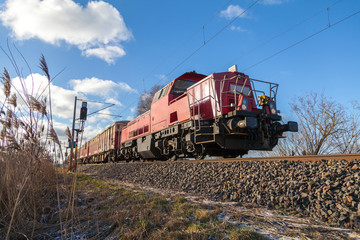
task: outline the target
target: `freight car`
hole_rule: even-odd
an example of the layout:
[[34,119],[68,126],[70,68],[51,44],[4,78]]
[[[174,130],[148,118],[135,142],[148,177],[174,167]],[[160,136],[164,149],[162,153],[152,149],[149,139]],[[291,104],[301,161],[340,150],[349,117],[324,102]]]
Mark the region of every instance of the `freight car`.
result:
[[[297,132],[298,126],[296,122],[290,121],[285,124],[281,123],[281,117],[276,107],[276,97],[278,84],[252,79],[246,75],[237,71],[236,64],[226,72],[216,73],[207,76],[193,72],[186,73],[175,79],[157,92],[154,96],[151,109],[128,123],[120,132],[121,137],[114,155],[109,155],[108,160],[147,160],[156,159],[163,160],[187,157],[202,159],[207,155],[211,156],[234,157],[247,154],[249,150],[271,150],[275,147],[285,131]],[[104,155],[96,161],[106,160]],[[84,148],[91,146],[91,139]],[[101,152],[93,152],[99,157]],[[86,158],[91,158],[91,152]],[[259,90],[257,86],[263,87]]]
[[117,121],[107,128],[102,132],[83,145],[79,149],[79,160],[83,163],[96,163],[103,162],[114,161],[118,160],[119,152],[120,141],[123,127],[125,127],[129,121]]

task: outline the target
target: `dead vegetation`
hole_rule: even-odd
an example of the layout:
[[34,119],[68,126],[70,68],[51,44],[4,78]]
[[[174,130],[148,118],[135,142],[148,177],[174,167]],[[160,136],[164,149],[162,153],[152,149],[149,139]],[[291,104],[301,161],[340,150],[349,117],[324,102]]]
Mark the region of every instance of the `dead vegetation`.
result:
[[269,156],[313,155],[342,154],[359,153],[360,149],[360,107],[358,102],[354,101],[351,104],[345,105],[340,104],[336,99],[328,98],[322,94],[318,94],[313,91],[302,96],[297,97],[292,101],[291,106],[294,114],[296,115],[299,126],[299,132],[286,134],[286,138],[280,140],[278,145],[270,152],[263,152],[262,155]]
[[[73,228],[73,236],[82,237],[88,239],[245,239],[268,239],[250,228],[242,228],[231,224],[218,218],[219,210],[214,207],[204,206],[190,202],[183,197],[175,196],[163,196],[152,192],[128,190],[111,183],[93,178],[83,174],[78,174],[77,178],[76,197],[76,205],[74,209],[75,223],[76,228]],[[73,177],[66,173],[65,178],[71,178]]]
[[[314,220],[304,217],[285,209],[274,211],[249,205],[245,207],[234,202],[213,202],[203,198],[182,193],[161,191],[144,187],[124,185],[116,181],[110,182],[79,173],[77,177],[77,190],[75,195],[74,224],[72,236],[89,239],[246,239],[340,239],[358,239],[359,235],[354,230],[330,227]],[[66,173],[65,177],[71,182],[72,176]],[[69,230],[72,225],[68,225]]]
[[56,199],[56,180],[54,168],[51,162],[44,155],[40,161],[34,161],[34,164],[29,164],[29,156],[18,151],[14,152],[10,152],[2,151],[0,157],[0,236],[7,237],[13,236],[15,238],[19,238],[19,236],[30,238],[41,225],[43,215],[53,208],[54,201],[48,201],[51,199]]
[[[33,238],[36,233],[43,228],[46,221],[45,217],[49,212],[53,212],[59,203],[59,196],[57,176],[51,154],[51,150],[59,141],[57,135],[52,126],[51,115],[48,111],[47,96],[41,93],[42,89],[33,90],[34,82],[25,82],[13,56],[12,52],[8,53],[19,82],[14,83],[5,67],[1,76],[3,85],[3,96],[6,98],[1,100],[0,123],[2,128],[0,134],[0,238],[10,239]],[[45,89],[50,88],[50,77],[45,59],[41,55],[41,69],[48,78],[49,84]]]

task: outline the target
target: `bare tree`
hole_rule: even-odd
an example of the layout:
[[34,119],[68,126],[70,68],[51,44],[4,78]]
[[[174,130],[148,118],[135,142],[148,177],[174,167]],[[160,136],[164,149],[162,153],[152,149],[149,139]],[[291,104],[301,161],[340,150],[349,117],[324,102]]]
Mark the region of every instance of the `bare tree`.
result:
[[140,96],[140,97],[137,108],[137,114],[140,115],[145,112],[149,110],[150,110],[151,105],[153,98],[153,97],[157,91],[158,91],[163,87],[159,85],[154,85],[151,89],[150,91],[144,91]]
[[279,140],[278,144],[272,151],[268,152],[261,152],[261,155],[265,157],[268,156],[286,156],[301,155],[301,149],[304,149],[304,146],[300,147],[303,143],[303,142],[299,136],[298,133],[287,133],[285,138]]
[[334,139],[334,143],[336,146],[339,153],[345,153],[343,154],[352,153],[358,153],[360,149],[359,143],[360,137],[360,114],[359,112],[360,108],[358,103],[354,101],[351,105],[351,112],[347,112],[345,116],[346,120],[342,126],[343,130],[341,133],[335,134]]
[[299,125],[299,133],[287,133],[285,139],[281,139],[272,152],[263,153],[262,155],[284,156],[299,155],[312,155],[338,153],[357,153],[360,149],[359,143],[360,137],[360,109],[359,104],[353,103],[350,111],[342,105],[336,102],[332,99],[326,98],[323,94],[309,93],[304,96],[300,96],[293,100],[292,110],[296,114]]
[[292,106],[292,109],[297,116],[299,125],[300,127],[299,136],[303,143],[299,147],[302,155],[315,155],[332,153],[336,148],[333,143],[335,135],[341,135],[344,131],[343,127],[346,121],[344,108],[338,103],[331,99],[327,99],[324,95],[319,95],[316,93],[309,93],[302,97],[298,97]]

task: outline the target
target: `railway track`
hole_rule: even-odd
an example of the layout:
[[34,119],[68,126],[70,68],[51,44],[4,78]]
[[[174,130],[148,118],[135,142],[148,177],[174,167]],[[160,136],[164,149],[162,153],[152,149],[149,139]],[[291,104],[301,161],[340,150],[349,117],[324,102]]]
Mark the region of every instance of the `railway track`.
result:
[[238,158],[218,158],[214,159],[196,160],[178,160],[178,162],[183,162],[181,161],[190,162],[188,161],[195,162],[224,162],[245,161],[279,161],[283,160],[298,161],[309,161],[330,160],[344,160],[348,161],[355,160],[360,160],[360,154],[333,154],[329,155],[304,155],[298,156],[268,157],[260,157]]
[[[229,162],[252,161],[280,161],[284,160],[295,161],[311,161],[332,160],[336,160],[334,161],[343,160],[349,161],[356,160],[360,160],[360,154],[333,154],[329,155],[303,155],[299,156],[267,157],[260,157],[238,158],[220,158],[208,159],[198,160],[184,159],[173,161],[162,161],[158,160],[152,161],[145,161],[145,163],[154,163],[175,162],[193,163],[206,162]],[[123,161],[116,163],[124,164],[139,163],[139,161],[132,161],[128,163]],[[94,164],[97,165],[100,163],[92,163],[84,165],[90,165]]]

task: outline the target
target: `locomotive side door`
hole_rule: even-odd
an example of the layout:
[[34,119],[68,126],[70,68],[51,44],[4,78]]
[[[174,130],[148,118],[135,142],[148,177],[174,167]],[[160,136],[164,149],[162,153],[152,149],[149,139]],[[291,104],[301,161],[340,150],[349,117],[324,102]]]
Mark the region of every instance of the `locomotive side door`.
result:
[[167,118],[168,114],[168,98],[166,97],[168,93],[169,87],[170,89],[170,84],[168,84],[157,92],[154,96],[153,101],[151,107],[151,130],[152,132],[156,132],[161,130],[165,128],[168,124]]

